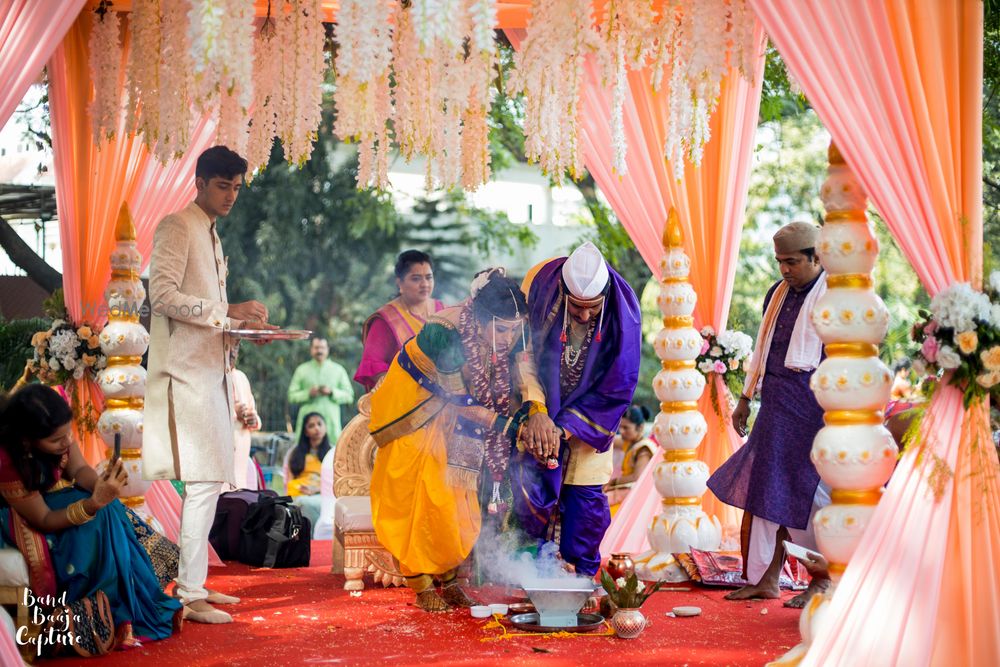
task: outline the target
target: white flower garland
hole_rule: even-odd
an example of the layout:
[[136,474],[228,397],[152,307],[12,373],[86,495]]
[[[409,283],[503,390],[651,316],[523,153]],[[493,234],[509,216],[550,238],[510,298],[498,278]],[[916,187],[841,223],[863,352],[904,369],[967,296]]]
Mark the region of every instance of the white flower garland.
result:
[[583,58],[589,54],[600,54],[603,44],[598,33],[592,29],[591,0],[532,0],[530,19],[526,38],[515,57],[515,69],[508,83],[510,94],[525,94],[524,132],[526,136],[525,151],[529,161],[537,162],[543,171],[560,183],[567,170],[573,179],[582,176],[583,170],[578,133],[579,95],[583,80]]
[[274,139],[277,134],[277,120],[281,110],[280,82],[281,66],[279,42],[275,37],[277,23],[273,17],[268,17],[255,36],[254,49],[254,111],[245,156],[248,162],[249,178],[255,172],[267,166],[273,146]]
[[191,101],[194,82],[187,26],[191,0],[171,0],[162,5],[162,31],[159,105],[159,127],[155,154],[162,163],[181,156],[189,148],[193,121]]
[[490,177],[489,131],[487,119],[491,102],[490,87],[496,68],[496,54],[492,31],[496,10],[495,0],[462,0],[460,10],[447,15],[449,20],[437,22],[448,25],[449,39],[436,37],[432,43],[425,44],[415,22],[428,10],[426,5],[399,10],[396,15],[393,49],[395,135],[400,151],[408,162],[417,154],[426,158],[426,188],[450,188],[460,185],[473,191]]
[[291,11],[286,13],[278,24],[276,36],[282,49],[282,60],[285,65],[285,74],[282,80],[282,112],[277,121],[278,136],[281,140],[286,161],[301,167],[310,158],[321,120],[323,83],[326,64],[324,51],[325,31],[322,22],[323,17],[321,0],[290,0]]
[[[754,17],[745,0],[677,0],[676,5],[664,4],[660,40],[671,39],[668,47],[661,42],[657,48],[656,67],[669,65],[671,72],[668,108],[669,116],[665,154],[672,163],[677,180],[682,178],[685,158],[695,165],[700,165],[705,144],[710,140],[710,119],[718,104],[722,81],[731,63],[744,78],[749,78],[757,49],[763,46],[753,41]],[[676,26],[671,25],[674,16],[679,13],[680,19]],[[658,75],[653,82],[658,85]]]
[[127,69],[128,105],[126,131],[141,134],[146,145],[151,146],[157,142],[160,128],[159,115],[159,92],[162,32],[161,27],[160,0],[134,0],[130,17],[131,39]]
[[392,112],[389,90],[389,67],[392,56],[393,41],[393,25],[399,30],[399,22],[405,13],[400,7],[396,10],[394,20],[390,22],[390,10],[386,3],[369,4],[363,0],[342,0],[334,33],[338,46],[335,68],[337,76],[334,98],[337,115],[333,131],[343,140],[357,140],[359,144],[359,162],[357,183],[360,188],[371,186],[381,189],[388,188],[388,155],[390,148],[388,125]]
[[238,144],[244,141],[249,108],[253,98],[252,60],[255,9],[252,2],[241,0],[191,0],[188,31],[194,83],[194,102],[202,113],[219,108],[219,120],[218,135],[220,139]]
[[90,77],[94,83],[94,98],[89,105],[90,121],[94,129],[94,143],[100,146],[101,142],[114,137],[122,110],[122,93],[119,78],[121,74],[122,51],[120,25],[117,12],[110,8],[105,8],[103,12],[99,10],[94,13],[94,27],[90,34]]
[[628,88],[628,70],[642,70],[655,49],[655,35],[656,15],[651,0],[618,0],[608,3],[603,23],[603,35],[606,46],[607,56],[604,65],[604,81],[612,86],[611,133],[613,152],[613,169],[623,175],[627,173],[627,144],[624,134],[623,108]]

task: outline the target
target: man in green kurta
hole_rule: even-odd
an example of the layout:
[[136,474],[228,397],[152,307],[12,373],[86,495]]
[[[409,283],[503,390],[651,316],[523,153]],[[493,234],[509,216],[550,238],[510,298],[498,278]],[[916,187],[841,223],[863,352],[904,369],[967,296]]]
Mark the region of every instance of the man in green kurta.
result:
[[341,434],[341,405],[352,403],[354,399],[354,392],[349,375],[344,367],[328,359],[329,347],[326,339],[317,337],[312,340],[310,349],[312,360],[299,365],[293,375],[287,394],[289,402],[299,406],[295,430],[297,440],[300,436],[304,417],[313,412],[319,413],[325,419],[329,441],[334,445]]

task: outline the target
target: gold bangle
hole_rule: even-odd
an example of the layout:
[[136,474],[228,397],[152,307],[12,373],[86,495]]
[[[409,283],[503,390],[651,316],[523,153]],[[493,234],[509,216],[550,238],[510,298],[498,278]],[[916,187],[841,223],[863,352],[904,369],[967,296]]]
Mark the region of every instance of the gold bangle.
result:
[[66,508],[67,518],[72,524],[78,526],[88,522],[95,518],[96,514],[92,515],[87,512],[84,506],[84,501],[80,500],[71,504]]

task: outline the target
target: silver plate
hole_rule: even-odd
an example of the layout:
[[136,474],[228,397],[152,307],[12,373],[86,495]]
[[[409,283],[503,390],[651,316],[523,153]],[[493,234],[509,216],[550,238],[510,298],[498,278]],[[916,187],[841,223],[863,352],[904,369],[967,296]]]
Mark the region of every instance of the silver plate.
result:
[[285,330],[281,329],[273,330],[241,329],[232,329],[228,332],[232,337],[250,340],[261,341],[284,340],[297,340],[308,339],[313,332],[309,330]]

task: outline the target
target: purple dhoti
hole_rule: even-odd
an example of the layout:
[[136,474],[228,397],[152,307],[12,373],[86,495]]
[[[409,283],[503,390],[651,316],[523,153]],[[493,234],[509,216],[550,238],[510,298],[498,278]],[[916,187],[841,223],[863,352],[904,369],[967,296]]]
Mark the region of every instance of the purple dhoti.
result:
[[[721,501],[788,528],[803,529],[807,527],[814,497],[820,478],[810,459],[810,452],[814,438],[823,425],[823,412],[809,386],[811,373],[786,368],[784,364],[792,332],[796,319],[811,285],[800,291],[789,290],[776,321],[763,379],[759,411],[746,444],[731,456],[708,480],[708,486]],[[765,307],[774,290],[773,286],[765,301]]]

